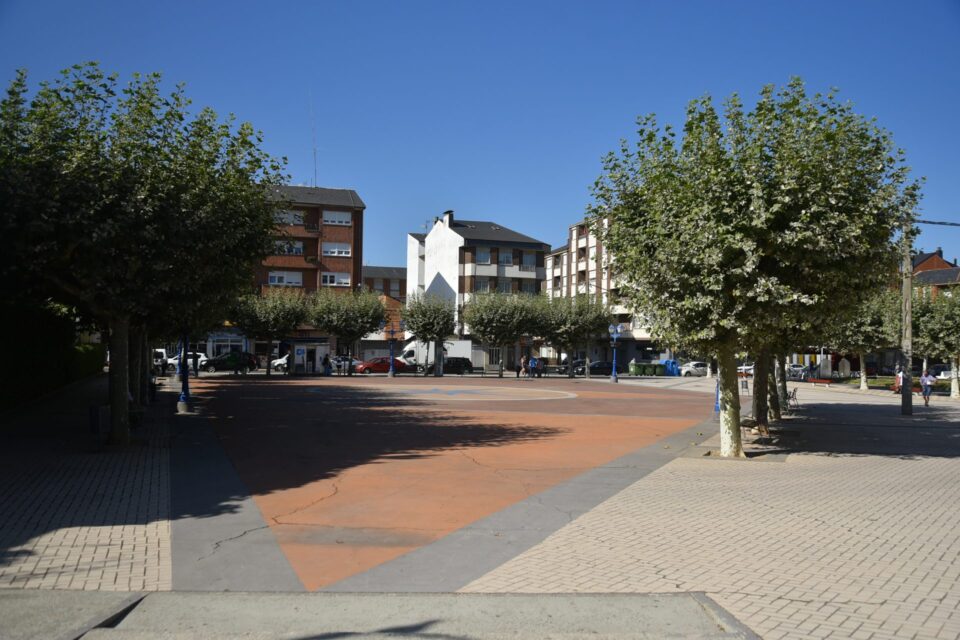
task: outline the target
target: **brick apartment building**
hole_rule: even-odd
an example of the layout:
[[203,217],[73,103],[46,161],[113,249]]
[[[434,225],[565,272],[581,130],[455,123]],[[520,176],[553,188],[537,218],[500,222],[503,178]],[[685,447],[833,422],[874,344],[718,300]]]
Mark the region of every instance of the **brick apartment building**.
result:
[[[363,237],[363,216],[365,204],[354,190],[295,186],[283,186],[278,189],[278,197],[290,205],[278,215],[278,233],[275,239],[273,255],[269,256],[255,270],[255,282],[262,289],[269,287],[297,287],[308,293],[327,287],[346,291],[362,283]],[[280,349],[293,348],[298,364],[306,371],[313,370],[333,346],[327,335],[304,325]],[[254,352],[263,361],[277,353],[277,346],[253,341],[235,331],[224,330],[207,336],[206,353],[211,357],[230,350]]]
[[380,294],[387,313],[386,324],[383,331],[374,332],[364,337],[360,345],[360,360],[389,355],[390,349],[391,329],[395,347],[395,355],[399,354],[404,342],[404,333],[400,328],[401,312],[406,300],[406,271],[405,267],[371,266],[362,266],[363,284],[369,289]]

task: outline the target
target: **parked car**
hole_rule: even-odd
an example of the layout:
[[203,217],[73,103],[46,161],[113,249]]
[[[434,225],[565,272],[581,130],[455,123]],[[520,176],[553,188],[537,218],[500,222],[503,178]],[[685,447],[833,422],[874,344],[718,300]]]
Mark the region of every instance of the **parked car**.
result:
[[334,368],[339,372],[347,372],[348,365],[352,365],[353,370],[356,371],[357,367],[362,363],[362,361],[342,355],[331,358],[331,362]]
[[[177,352],[167,358],[167,364],[176,367],[179,361],[179,353]],[[199,353],[199,364],[202,369],[208,358],[205,353]],[[186,361],[191,367],[193,363],[194,352],[186,352]]]
[[685,364],[680,367],[681,375],[685,377],[701,376],[706,376],[708,366],[706,362],[698,361],[693,361]]
[[804,380],[807,376],[807,368],[803,365],[796,363],[791,363],[786,365],[786,375],[788,380]]
[[[378,357],[355,365],[354,372],[364,374],[377,373],[388,373],[390,368],[390,357]],[[408,367],[404,361],[398,358],[394,358],[394,371],[398,373],[406,371]]]
[[[578,370],[583,368],[585,361],[582,359],[574,360],[572,364],[575,375]],[[563,362],[557,369],[557,373],[561,375],[567,375],[569,370],[567,362]]]
[[[463,357],[449,357],[444,359],[443,370],[444,373],[458,374],[473,373],[473,365],[469,358]],[[435,370],[435,363],[431,363],[427,369],[427,374],[432,374]]]
[[206,360],[203,369],[210,373],[217,371],[242,371],[255,370],[259,368],[258,360],[254,354],[247,352],[230,351]]
[[[590,372],[591,376],[612,375],[613,367],[613,363],[608,361],[597,361],[590,364]],[[574,369],[575,375],[585,375],[586,367],[582,365],[579,367]],[[617,371],[618,375],[624,373],[625,371],[624,367],[619,363],[617,365]]]
[[288,369],[289,352],[283,356],[279,358],[271,360],[271,369],[274,370],[284,372]]

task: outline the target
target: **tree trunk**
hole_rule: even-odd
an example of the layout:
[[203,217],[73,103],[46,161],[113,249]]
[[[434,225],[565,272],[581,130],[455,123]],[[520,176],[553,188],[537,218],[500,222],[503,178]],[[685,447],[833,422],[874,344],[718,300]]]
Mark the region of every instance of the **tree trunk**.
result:
[[960,356],[955,355],[950,359],[951,365],[951,398],[960,398],[960,371],[958,371],[958,365],[960,365]]
[[922,362],[921,375],[926,371],[928,370],[928,356],[924,355]]
[[754,373],[753,406],[753,417],[757,424],[757,428],[761,435],[765,436],[769,436],[768,421],[768,405],[767,400],[769,357],[767,349],[761,349],[755,358]]
[[858,355],[860,362],[860,382],[859,391],[865,391],[869,390],[868,383],[866,360],[866,353],[861,351]]
[[575,376],[573,364],[574,359],[573,354],[575,350],[575,346],[572,345],[568,347],[567,364],[567,378],[574,378]]
[[721,441],[720,456],[725,457],[745,457],[742,446],[740,423],[740,404],[736,361],[732,349],[725,349],[718,352],[718,374],[720,381],[720,429]]
[[142,355],[140,373],[141,380],[140,389],[140,404],[145,407],[150,401],[150,395],[149,390],[152,379],[153,356],[148,337],[148,332],[145,324],[141,336],[141,343],[140,347]]
[[143,357],[143,325],[135,324],[130,327],[130,340],[127,355],[129,360],[127,378],[130,389],[130,395],[133,399],[134,404],[140,405],[140,391],[143,381],[139,371],[143,368],[141,361]]
[[498,377],[503,379],[504,375],[504,357],[507,352],[508,347],[505,345],[503,345],[500,350],[499,370]]
[[128,351],[129,347],[129,317],[118,317],[111,322],[110,333],[110,368],[109,372],[110,386],[111,428],[110,440],[111,444],[126,445],[130,442],[129,405]]
[[776,379],[781,409],[781,413],[789,410],[788,403],[788,397],[786,369],[786,354],[781,354],[777,357],[776,364]]
[[706,378],[710,380],[713,376],[712,365],[713,367],[713,358],[706,358]]
[[585,378],[590,380],[591,376],[590,369],[591,360],[589,356],[589,343],[587,343],[585,351],[585,357],[584,361],[585,365]]
[[772,355],[768,355],[767,359],[768,365],[768,419],[772,421],[779,421],[782,419],[781,410],[781,406],[777,381],[777,372],[779,369],[776,363],[776,358]]
[[[266,376],[271,376],[272,370],[272,337],[268,337],[267,342],[267,351],[266,372]],[[289,361],[289,355],[288,358]]]
[[442,368],[443,364],[443,355],[442,357],[443,343],[441,339],[434,342],[434,377],[441,377],[443,374]]

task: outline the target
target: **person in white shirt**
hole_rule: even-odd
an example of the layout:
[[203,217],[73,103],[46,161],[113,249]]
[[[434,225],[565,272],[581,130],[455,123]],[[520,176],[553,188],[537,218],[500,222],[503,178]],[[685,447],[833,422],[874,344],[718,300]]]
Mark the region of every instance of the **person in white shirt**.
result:
[[928,370],[924,370],[922,377],[920,379],[925,406],[929,406],[929,402],[933,387],[936,381],[936,378],[930,374]]

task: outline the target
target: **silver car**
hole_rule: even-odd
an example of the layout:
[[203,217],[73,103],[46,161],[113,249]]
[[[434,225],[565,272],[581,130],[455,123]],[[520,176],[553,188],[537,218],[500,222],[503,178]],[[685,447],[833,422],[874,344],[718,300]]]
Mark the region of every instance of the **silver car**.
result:
[[707,363],[699,361],[693,361],[681,365],[680,370],[682,376],[687,377],[692,377],[697,376],[702,377],[707,375]]

